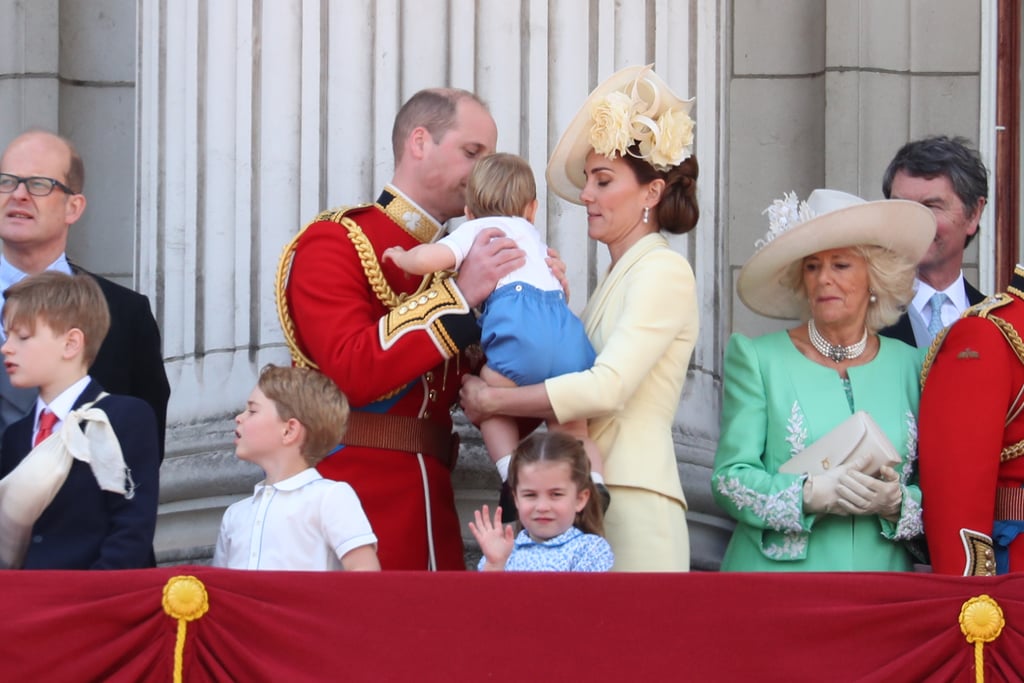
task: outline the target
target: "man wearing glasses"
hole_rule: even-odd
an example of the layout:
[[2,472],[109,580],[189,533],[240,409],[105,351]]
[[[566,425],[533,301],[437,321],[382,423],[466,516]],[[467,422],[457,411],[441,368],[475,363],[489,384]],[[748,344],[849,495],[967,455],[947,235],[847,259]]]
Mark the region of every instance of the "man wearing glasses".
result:
[[[68,230],[82,215],[86,207],[83,162],[71,143],[60,136],[41,130],[31,130],[13,139],[0,159],[0,305],[4,290],[27,276],[50,270],[72,274],[86,271],[69,262],[66,253]],[[170,390],[162,359],[160,333],[146,297],[106,279],[89,273],[98,282],[110,308],[111,326],[89,374],[109,392],[139,397],[151,405],[157,417],[162,456],[167,405]],[[0,433],[35,407],[35,389],[19,389],[11,386],[6,372],[0,372]]]

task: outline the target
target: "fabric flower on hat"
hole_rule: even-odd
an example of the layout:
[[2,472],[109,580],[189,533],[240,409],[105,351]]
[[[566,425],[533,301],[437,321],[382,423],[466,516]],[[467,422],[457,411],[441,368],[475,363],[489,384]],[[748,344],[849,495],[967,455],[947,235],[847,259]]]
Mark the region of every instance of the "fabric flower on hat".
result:
[[591,130],[591,140],[593,148],[598,154],[612,158],[625,153],[633,141],[631,135],[631,120],[635,114],[634,101],[624,92],[614,92],[595,102],[591,112],[593,123]]
[[665,171],[681,163],[691,156],[692,150],[694,122],[686,113],[669,109],[659,117],[655,128],[651,128],[651,134],[639,143],[639,157],[648,161],[656,170]]
[[[684,161],[692,155],[694,121],[684,110],[668,108],[658,112],[665,104],[656,84],[644,75],[651,71],[648,66],[625,91],[617,90],[597,99],[591,107],[590,143],[595,152],[612,159],[629,154],[646,161],[659,171],[666,171]],[[632,145],[637,145],[638,152],[629,151]]]

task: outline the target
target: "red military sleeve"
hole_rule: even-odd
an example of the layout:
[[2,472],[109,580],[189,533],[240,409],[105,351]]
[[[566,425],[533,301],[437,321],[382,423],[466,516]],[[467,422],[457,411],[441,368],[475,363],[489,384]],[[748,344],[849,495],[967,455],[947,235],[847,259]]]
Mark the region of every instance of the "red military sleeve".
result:
[[[1007,409],[1015,394],[1012,382],[1020,363],[995,324],[980,317],[968,317],[955,322],[943,342],[926,377],[920,406],[919,435],[920,478],[925,532],[934,572],[961,575],[972,571],[972,556],[978,559],[972,546],[972,534],[992,535],[996,491]],[[994,568],[976,567],[983,573],[994,573]]]

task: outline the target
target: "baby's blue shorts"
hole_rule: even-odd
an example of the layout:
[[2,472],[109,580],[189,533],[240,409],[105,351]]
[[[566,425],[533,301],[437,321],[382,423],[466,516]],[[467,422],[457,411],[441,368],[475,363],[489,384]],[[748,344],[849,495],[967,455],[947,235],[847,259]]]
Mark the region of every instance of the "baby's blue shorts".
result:
[[593,366],[596,355],[579,318],[567,307],[562,290],[544,291],[523,282],[514,282],[499,288],[486,300],[483,313],[479,321],[482,328],[481,345],[486,354],[488,367],[521,386],[536,384],[554,376],[588,369]]

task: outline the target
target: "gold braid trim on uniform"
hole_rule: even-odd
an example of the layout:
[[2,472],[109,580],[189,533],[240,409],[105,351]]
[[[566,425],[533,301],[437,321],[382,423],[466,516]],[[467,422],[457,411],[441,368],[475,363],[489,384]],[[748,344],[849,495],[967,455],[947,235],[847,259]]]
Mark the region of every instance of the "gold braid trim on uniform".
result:
[[[1011,303],[1013,299],[1008,294],[1000,293],[986,299],[982,302],[967,309],[961,317],[978,317],[986,319],[993,323],[999,330],[1021,363],[1024,364],[1024,341],[1013,325],[1002,318],[992,314],[992,312]],[[929,349],[921,371],[921,386],[923,391],[926,377],[934,359],[950,327],[945,329],[937,335]],[[1001,462],[1005,462],[1024,455],[1024,439],[1002,449],[1000,455]],[[1019,291],[1012,287],[1008,290],[1020,296]]]
[[965,554],[965,566],[963,576],[996,576],[995,561],[992,538],[986,534],[969,529],[964,528],[959,531]]
[[443,347],[447,353],[448,357],[458,357],[459,350],[457,345],[439,320],[435,320],[430,326],[435,338]]
[[441,352],[448,358],[458,353],[458,347],[441,322],[440,317],[448,313],[469,313],[470,309],[450,278],[446,277],[438,277],[430,288],[425,289],[421,287],[416,293],[403,299],[399,306],[391,310],[387,317],[383,320],[381,328],[381,344],[383,348],[388,348],[407,331],[426,327]]
[[441,273],[436,273],[425,276],[416,291],[411,294],[396,294],[385,278],[371,243],[357,223],[346,216],[342,216],[337,222],[347,229],[348,235],[354,246],[369,284],[380,302],[389,309],[395,309],[412,297],[417,297],[429,288],[434,283],[447,276]]
[[[368,282],[377,299],[393,312],[411,296],[418,296],[429,288],[433,282],[441,281],[448,274],[437,273],[426,276],[414,294],[396,294],[385,279],[378,260],[371,244],[358,224],[346,215],[350,210],[371,205],[364,204],[331,209],[323,211],[301,229],[284,248],[279,261],[275,281],[275,296],[278,315],[289,351],[295,366],[318,369],[318,365],[300,348],[295,335],[295,326],[287,304],[286,289],[295,252],[299,239],[309,226],[320,221],[329,221],[345,227],[355,249]],[[401,392],[407,385],[403,385],[379,397],[375,401],[391,398]]]
[[395,294],[385,279],[379,262],[369,239],[356,222],[345,215],[351,210],[372,205],[362,204],[352,207],[342,207],[323,211],[302,227],[285,247],[278,262],[278,268],[273,285],[278,314],[292,360],[300,368],[318,369],[317,365],[302,349],[295,337],[295,324],[288,306],[287,290],[296,248],[302,235],[310,225],[326,220],[343,226],[347,231],[362,269],[367,274],[367,281],[381,303],[390,308],[395,308],[410,296],[416,296],[429,286],[431,278],[437,278],[437,274],[426,276],[414,295]]
[[[1010,324],[998,317],[991,315],[991,311],[1007,305],[1013,301],[1011,297],[1003,292],[986,298],[980,303],[970,307],[961,314],[960,318],[977,317],[988,319],[996,325],[1013,348],[1019,359],[1024,363],[1024,343]],[[930,346],[923,363],[920,376],[920,384],[923,389],[932,364],[945,338],[952,326],[948,326],[938,333]]]
[[1012,460],[1024,454],[1024,439],[1014,444],[1003,448],[1000,454],[1000,462],[1006,462]]
[[945,327],[938,332],[934,338],[923,361],[919,381],[921,390],[923,391],[926,379],[932,364],[944,339],[950,328],[951,327]]
[[1024,278],[1024,268],[1022,268],[1020,264],[1017,264],[1014,269],[1013,276],[1015,277],[1011,280],[1011,284],[1008,285],[1007,290],[1009,293],[1013,294],[1019,298],[1024,299],[1024,291],[1014,285],[1013,282],[1018,278]]
[[[347,216],[342,216],[338,222],[348,231],[348,235],[353,244],[368,282],[380,302],[390,310],[385,320],[389,322],[405,301],[426,291],[433,281],[440,281],[442,274],[436,273],[425,276],[416,291],[411,294],[396,294],[387,281],[384,275],[371,243],[357,223]],[[392,398],[404,390],[409,385],[402,385],[376,398],[374,402]]]
[[[1010,323],[1003,319],[995,316],[987,316],[999,329],[1021,363],[1024,364],[1024,342],[1017,331]],[[1001,462],[1005,462],[1024,455],[1024,439],[1012,445],[1005,447],[1001,450],[1000,457]]]
[[425,243],[434,242],[443,231],[443,226],[414,204],[398,191],[390,186],[386,186],[381,196],[376,203],[377,207],[384,211],[397,224],[401,226],[419,241]]

